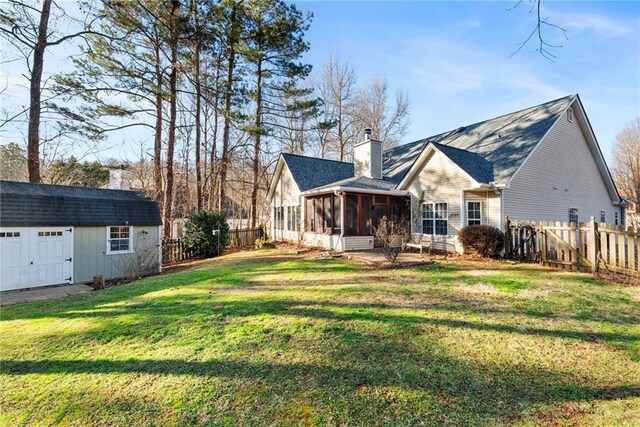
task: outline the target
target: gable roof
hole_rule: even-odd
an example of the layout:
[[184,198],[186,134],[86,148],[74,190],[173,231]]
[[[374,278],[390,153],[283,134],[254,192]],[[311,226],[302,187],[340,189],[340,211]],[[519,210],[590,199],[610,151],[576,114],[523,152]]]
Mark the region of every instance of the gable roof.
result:
[[286,153],[282,153],[281,156],[288,167],[301,192],[309,190],[313,188],[319,187],[354,176],[354,164],[350,163],[324,159],[304,156]]
[[403,180],[424,149],[431,141],[448,157],[475,179],[482,183],[506,184],[562,113],[568,108],[577,96],[570,95],[529,108],[463,127],[404,145],[386,150],[383,156],[383,173],[388,181],[399,183]]
[[22,182],[0,181],[0,225],[4,227],[33,226],[86,226],[131,225],[157,226],[162,224],[160,213],[156,202],[142,193],[132,191],[27,183]]

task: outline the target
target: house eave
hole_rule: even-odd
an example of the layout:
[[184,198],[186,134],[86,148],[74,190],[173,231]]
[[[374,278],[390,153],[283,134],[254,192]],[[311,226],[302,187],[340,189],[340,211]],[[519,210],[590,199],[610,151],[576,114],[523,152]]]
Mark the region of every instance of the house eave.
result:
[[399,190],[395,189],[391,190],[377,189],[368,189],[338,185],[338,186],[325,187],[323,188],[309,190],[301,193],[302,196],[309,196],[323,194],[344,192],[353,193],[369,194],[380,195],[403,196],[407,196],[410,192],[403,190]]

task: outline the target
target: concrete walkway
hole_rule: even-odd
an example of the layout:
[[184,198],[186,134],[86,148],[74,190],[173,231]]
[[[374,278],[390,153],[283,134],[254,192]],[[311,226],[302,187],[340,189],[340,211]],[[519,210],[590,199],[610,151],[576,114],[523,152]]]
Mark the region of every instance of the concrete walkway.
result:
[[64,285],[32,289],[0,292],[0,306],[4,306],[32,302],[37,301],[59,299],[69,296],[91,292],[93,288],[83,284],[75,284],[73,285]]

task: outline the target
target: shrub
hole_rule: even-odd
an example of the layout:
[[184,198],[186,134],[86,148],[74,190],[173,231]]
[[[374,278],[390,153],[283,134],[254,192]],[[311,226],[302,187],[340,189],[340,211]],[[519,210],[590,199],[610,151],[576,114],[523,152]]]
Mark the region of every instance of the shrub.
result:
[[399,222],[394,223],[385,216],[383,216],[380,221],[378,227],[374,228],[374,235],[377,246],[381,247],[385,257],[389,262],[394,263],[397,257],[405,248],[406,243],[410,240],[410,228],[408,223],[403,217]]
[[[229,242],[229,227],[224,213],[215,211],[200,210],[193,213],[185,223],[183,239],[184,247],[196,256],[209,257],[219,256],[222,252]],[[219,230],[219,234],[214,235],[214,230]]]
[[458,237],[465,250],[473,249],[477,251],[478,255],[485,257],[498,257],[504,246],[504,233],[494,227],[483,225],[471,225],[459,230]]

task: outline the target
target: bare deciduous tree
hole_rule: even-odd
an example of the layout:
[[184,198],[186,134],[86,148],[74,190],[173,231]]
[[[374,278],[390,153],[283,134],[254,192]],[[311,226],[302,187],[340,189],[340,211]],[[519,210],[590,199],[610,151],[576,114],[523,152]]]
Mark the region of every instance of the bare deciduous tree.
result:
[[406,134],[409,122],[409,104],[408,95],[400,91],[396,93],[393,105],[389,101],[389,92],[387,79],[376,78],[366,87],[361,90],[357,96],[356,127],[359,135],[365,127],[372,129],[372,137],[383,142],[385,147],[394,146],[401,142],[403,138]]
[[615,144],[613,150],[613,175],[617,186],[622,196],[633,203],[635,207],[635,211],[629,211],[628,222],[636,227],[640,226],[640,118],[639,116],[616,135]]
[[318,89],[320,96],[324,101],[325,114],[324,121],[332,125],[331,129],[325,137],[329,139],[328,143],[336,153],[337,160],[347,161],[350,154],[350,148],[357,138],[358,132],[356,128],[354,115],[356,92],[357,94],[355,71],[351,65],[336,53],[332,53],[322,68],[321,80]]

